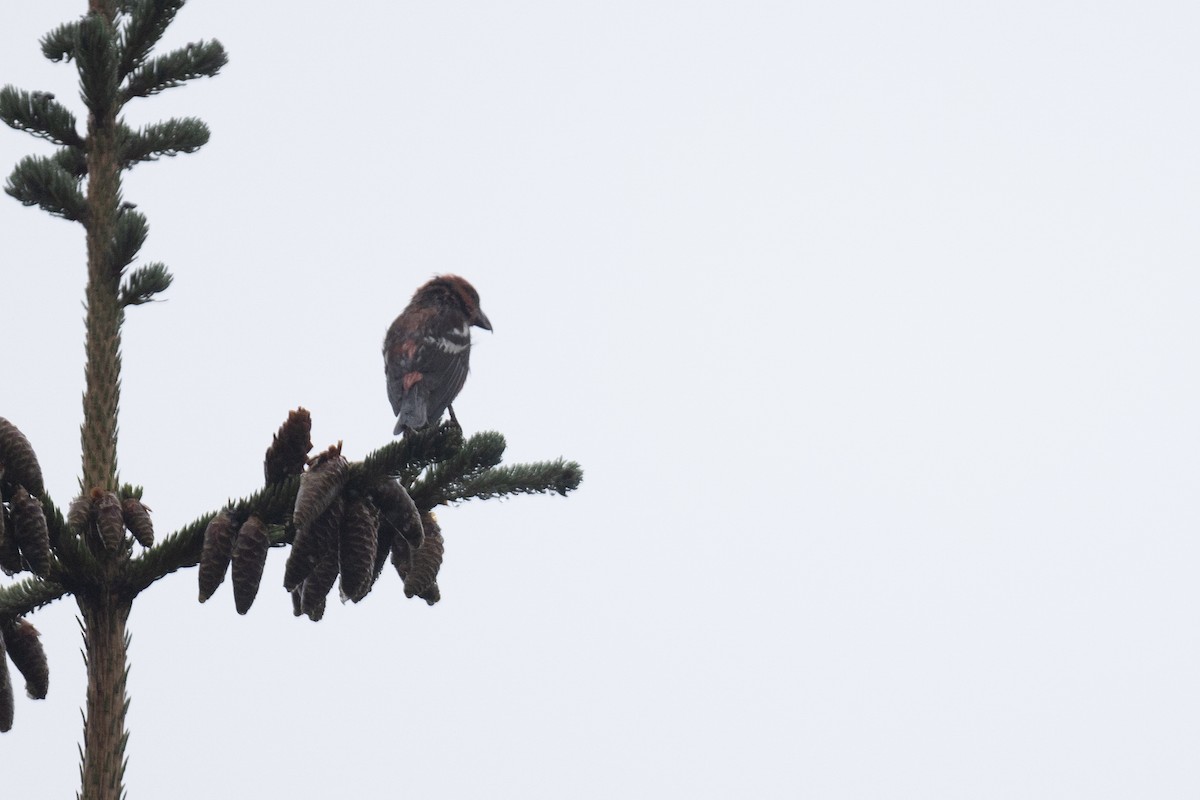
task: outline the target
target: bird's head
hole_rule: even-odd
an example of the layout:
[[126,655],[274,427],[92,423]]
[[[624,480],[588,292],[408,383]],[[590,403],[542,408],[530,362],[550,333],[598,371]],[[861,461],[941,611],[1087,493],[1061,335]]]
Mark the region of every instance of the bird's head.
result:
[[470,324],[491,331],[492,325],[480,307],[480,299],[477,290],[465,279],[456,275],[443,275],[435,278],[421,287],[414,297],[414,301],[429,303],[447,303],[457,308],[465,317]]

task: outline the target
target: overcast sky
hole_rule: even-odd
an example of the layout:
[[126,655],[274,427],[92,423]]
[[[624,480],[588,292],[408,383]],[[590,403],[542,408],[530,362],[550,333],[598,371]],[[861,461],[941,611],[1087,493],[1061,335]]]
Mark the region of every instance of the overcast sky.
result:
[[[276,549],[254,609],[239,618],[227,583],[201,607],[194,569],[168,577],[138,598],[132,617],[129,797],[760,798],[1195,798],[1200,792],[1200,379],[1200,187],[1200,12],[1193,3],[565,2],[330,3],[197,0],[183,10],[163,45],[217,37],[231,54],[222,75],[129,106],[131,124],[194,114],[213,128],[206,149],[129,172],[124,193],[151,222],[141,261],[164,260],[177,278],[163,303],[131,309],[124,329],[120,477],[143,486],[160,536],[261,486],[263,451],[290,408],[310,408],[318,449],[340,439],[354,459],[392,439],[379,345],[387,325],[431,274],[457,271],[473,281],[496,331],[477,335],[470,379],[455,406],[465,429],[503,431],[510,463],[565,456],[582,462],[586,480],[575,495],[471,503],[439,512],[448,545],[439,606],[406,599],[390,570],[360,606],[334,606],[320,624],[293,618]],[[83,365],[83,229],[0,196],[0,411],[34,442],[54,501],[65,507],[77,490]],[[17,699],[15,729],[0,740],[5,795],[61,799],[75,791],[85,681],[71,599],[34,614],[52,663],[49,700]],[[83,0],[12,4],[0,23],[0,82],[54,93],[83,117],[74,68],[44,60],[37,39],[84,10]],[[0,172],[49,145],[0,128]]]

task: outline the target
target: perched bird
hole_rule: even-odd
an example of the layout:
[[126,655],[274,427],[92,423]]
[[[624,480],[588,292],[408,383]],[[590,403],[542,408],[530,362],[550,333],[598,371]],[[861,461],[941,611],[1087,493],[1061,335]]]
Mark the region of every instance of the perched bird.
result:
[[462,389],[468,372],[470,347],[470,326],[476,326],[491,331],[491,323],[481,309],[478,292],[463,278],[453,275],[443,275],[433,279],[419,288],[406,308],[388,329],[383,346],[388,396],[397,419],[393,433],[398,435],[407,429],[415,431],[437,422]]

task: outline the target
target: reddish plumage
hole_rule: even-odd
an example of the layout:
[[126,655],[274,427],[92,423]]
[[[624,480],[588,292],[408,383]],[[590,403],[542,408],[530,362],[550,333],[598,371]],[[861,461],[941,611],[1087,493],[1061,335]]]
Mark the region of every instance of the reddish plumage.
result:
[[444,275],[433,279],[418,289],[408,306],[392,324],[385,337],[383,349],[388,396],[397,418],[394,433],[420,429],[437,422],[462,389],[468,372],[469,364],[471,325],[492,331],[491,323],[480,308],[478,292],[463,278],[453,275]]

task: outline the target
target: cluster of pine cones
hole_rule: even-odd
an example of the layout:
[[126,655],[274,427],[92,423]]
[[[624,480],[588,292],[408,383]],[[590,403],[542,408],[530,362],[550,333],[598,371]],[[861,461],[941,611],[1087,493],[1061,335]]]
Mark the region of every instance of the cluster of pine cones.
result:
[[[53,579],[54,553],[61,545],[55,533],[61,529],[61,518],[53,530],[47,524],[47,508],[40,499],[44,491],[42,474],[35,453],[27,438],[7,420],[0,418],[0,495],[8,503],[0,517],[0,569],[10,576],[27,570],[44,579]],[[144,547],[150,547],[154,541],[153,527],[148,508],[140,501],[140,489],[124,486],[120,493],[95,488],[75,499],[70,506],[66,522],[93,550],[128,551],[131,545],[126,537],[126,530]],[[59,513],[50,506],[49,513]]]
[[[51,554],[48,528],[40,497],[44,491],[41,470],[29,440],[7,420],[0,418],[0,498],[8,504],[0,503],[0,568],[9,576],[26,568],[44,577],[50,570]],[[0,620],[0,733],[12,729],[14,713],[14,693],[7,662],[9,658],[26,680],[26,691],[32,699],[45,699],[48,689],[48,663],[36,628],[21,616],[10,620]]]
[[0,624],[0,732],[7,732],[12,728],[14,717],[14,693],[5,657],[5,652],[24,677],[28,696],[34,699],[45,699],[48,691],[48,662],[36,628],[21,616]]
[[42,472],[31,444],[21,431],[5,419],[0,418],[0,498],[8,503],[7,508],[0,503],[0,567],[8,576],[27,569],[43,577],[49,573],[51,562],[51,547],[47,523],[40,497],[44,491]]
[[199,568],[199,600],[207,601],[230,572],[237,613],[246,614],[257,595],[269,547],[291,540],[291,550],[285,567],[284,586],[292,595],[294,613],[316,621],[323,617],[327,597],[336,582],[342,599],[358,602],[369,593],[389,558],[404,582],[406,597],[419,596],[431,605],[440,599],[437,577],[444,551],[444,541],[433,513],[420,512],[401,482],[387,476],[366,487],[348,485],[349,464],[342,455],[340,443],[309,459],[311,418],[303,408],[291,413],[266,453],[265,470],[268,488],[298,474],[300,483],[289,523],[269,526],[253,512],[240,517],[236,510],[227,508],[212,517],[205,530]]

